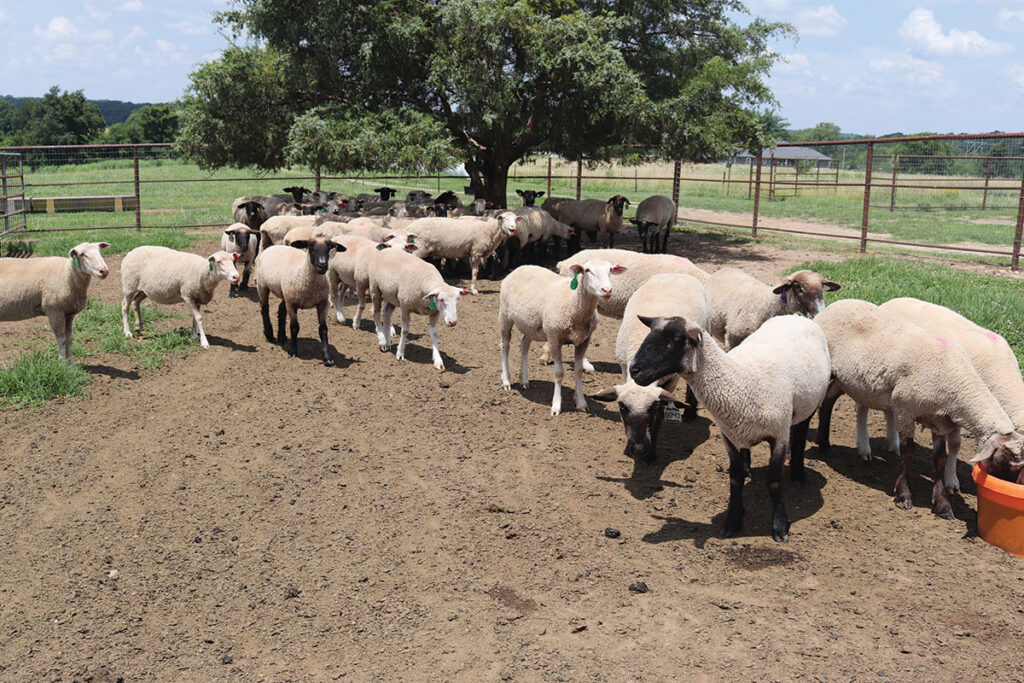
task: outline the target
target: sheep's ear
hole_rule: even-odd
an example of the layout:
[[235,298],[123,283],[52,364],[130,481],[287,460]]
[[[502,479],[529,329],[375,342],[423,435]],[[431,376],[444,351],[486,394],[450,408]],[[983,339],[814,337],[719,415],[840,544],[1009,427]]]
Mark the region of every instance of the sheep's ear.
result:
[[523,191],[520,189],[516,189],[517,196],[518,195],[522,197],[523,195]]
[[972,463],[980,462],[991,458],[995,453],[997,446],[996,441],[994,437],[989,437],[984,443],[981,449],[970,461]]
[[615,264],[609,271],[613,274],[619,274],[626,271],[628,268],[619,264]]
[[839,284],[832,281],[825,280],[822,284],[826,291],[838,291],[841,287]]
[[77,250],[77,248],[72,248],[68,253],[68,257],[71,258],[76,258],[79,254]]
[[687,322],[685,325],[686,336],[696,345],[700,343],[704,331],[697,325]]
[[301,240],[297,241],[293,241],[290,246],[297,249],[304,250],[308,249],[309,241],[307,240]]
[[428,300],[432,297],[438,296],[440,293],[440,288],[435,288],[421,298],[424,300]]
[[776,294],[781,294],[789,288],[791,288],[795,283],[792,281],[787,281],[776,287],[772,291]]
[[468,288],[464,288],[459,291],[459,294],[463,296],[471,294],[471,290],[467,289]]
[[680,399],[673,394],[666,390],[662,389],[659,395],[659,400],[665,403],[673,403],[676,407],[681,409],[690,407],[688,403]]
[[110,245],[109,243],[101,242],[97,244],[99,248],[102,249],[109,247]]
[[637,315],[638,319],[642,323],[649,328],[652,328],[654,322],[655,322],[656,318],[647,316]]
[[591,396],[592,399],[603,402],[612,402],[618,399],[617,391],[614,387],[603,390]]
[[569,271],[576,273],[581,273],[585,270],[582,264],[573,264],[569,266]]
[[338,252],[343,252],[347,251],[347,247],[339,243],[331,241],[329,248]]
[[544,191],[540,191],[535,193],[535,198],[538,198],[544,195],[545,193]]

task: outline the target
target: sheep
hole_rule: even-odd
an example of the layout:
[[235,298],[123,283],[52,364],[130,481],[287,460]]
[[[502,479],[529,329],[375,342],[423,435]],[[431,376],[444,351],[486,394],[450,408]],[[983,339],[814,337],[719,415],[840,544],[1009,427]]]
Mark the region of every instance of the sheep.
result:
[[654,461],[658,434],[665,417],[664,408],[669,402],[685,408],[684,418],[689,419],[696,416],[696,399],[688,388],[685,404],[672,395],[680,376],[675,372],[647,386],[640,386],[628,376],[629,366],[650,329],[640,321],[639,316],[654,317],[682,317],[703,328],[707,320],[707,306],[703,286],[695,277],[683,274],[659,274],[650,278],[630,298],[616,339],[615,356],[622,370],[623,383],[592,396],[596,400],[618,402],[627,440],[624,454],[637,460]]
[[142,330],[141,302],[148,297],[157,304],[185,303],[193,317],[193,334],[198,333],[200,345],[204,349],[210,347],[202,323],[201,307],[210,302],[220,281],[225,279],[233,285],[238,284],[239,276],[234,264],[239,258],[239,252],[219,251],[207,257],[159,246],[140,246],[127,253],[121,263],[121,280],[124,297],[121,306],[124,337],[131,338],[133,334],[128,322],[129,310],[134,306],[136,333]]
[[448,190],[439,195],[433,200],[436,205],[445,207],[446,210],[450,210],[464,207],[455,192]]
[[525,249],[531,244],[536,252],[541,244],[546,244],[554,238],[569,238],[573,233],[573,229],[569,226],[554,219],[549,213],[532,206],[524,206],[514,210],[515,215],[524,219],[517,225],[517,235],[521,249]]
[[261,234],[258,229],[252,229],[241,223],[235,223],[223,232],[221,238],[221,250],[238,254],[237,263],[243,264],[243,272],[240,284],[230,284],[229,297],[234,298],[238,290],[246,291],[248,287],[252,266],[259,251],[259,247]]
[[233,217],[235,223],[240,223],[257,232],[267,217],[266,211],[258,200],[250,200],[248,201],[243,201],[233,208]]
[[[355,292],[357,297],[357,309],[352,321],[353,330],[359,328],[369,286],[369,262],[375,250],[391,247],[363,237],[354,235],[335,235],[331,240],[344,246],[346,251],[339,252],[331,258],[328,272],[329,290],[336,312],[337,323],[344,324],[346,320],[343,308],[343,300],[347,289]],[[404,245],[407,250],[415,250],[415,245]]]
[[516,189],[516,193],[522,198],[524,207],[534,207],[536,199],[544,195],[545,191],[539,191]]
[[299,329],[297,310],[307,308],[317,308],[318,328],[324,366],[330,366],[334,364],[329,351],[326,315],[329,297],[329,283],[326,277],[331,251],[345,251],[346,247],[324,236],[316,235],[307,242],[294,242],[291,246],[275,245],[266,249],[261,253],[256,265],[257,287],[260,300],[265,339],[274,344],[273,330],[269,315],[269,297],[271,293],[282,300],[278,310],[278,343],[283,347],[287,342],[284,330],[284,320],[287,312],[290,323],[289,327],[291,336],[288,352],[290,358],[297,356],[297,336]]
[[386,186],[384,186],[373,190],[374,194],[364,193],[357,194],[356,198],[359,203],[375,201],[387,202],[398,193],[396,190]]
[[651,330],[634,357],[629,373],[638,384],[648,384],[672,372],[678,372],[718,425],[730,460],[730,493],[723,534],[730,538],[740,530],[744,513],[742,498],[750,447],[767,440],[771,451],[766,483],[773,506],[771,529],[774,541],[788,541],[790,525],[782,495],[784,459],[790,455],[790,479],[799,486],[804,483],[804,450],[809,420],[830,387],[830,347],[822,330],[814,321],[790,314],[769,319],[742,344],[727,352],[719,347],[714,338],[702,328],[681,317],[639,318]]
[[560,220],[559,213],[559,207],[566,202],[576,201],[570,198],[564,197],[549,196],[541,205],[542,210],[547,211],[550,215],[557,220]]
[[405,202],[409,203],[425,201],[432,199],[432,194],[423,190],[410,190],[406,195]]
[[705,283],[709,312],[708,331],[728,350],[738,345],[770,317],[801,312],[812,319],[824,309],[824,291],[837,291],[841,285],[826,279],[817,272],[806,270],[797,271],[786,277],[781,284],[774,287],[765,284],[741,270],[733,268],[723,268],[710,276]]
[[563,376],[561,348],[564,344],[574,344],[575,403],[578,410],[588,411],[582,384],[582,362],[597,322],[597,299],[611,297],[613,290],[611,276],[625,272],[626,268],[598,258],[572,267],[573,278],[562,277],[542,267],[529,265],[520,266],[505,277],[500,288],[499,311],[500,347],[502,364],[501,377],[503,389],[510,390],[508,358],[512,327],[516,326],[523,335],[521,346],[521,383],[524,389],[529,387],[528,368],[529,347],[532,341],[547,341],[554,359],[554,389],[551,410],[553,416],[561,413],[561,383]]
[[86,306],[88,288],[92,277],[106,278],[109,272],[100,250],[110,245],[104,242],[83,242],[69,250],[68,257],[45,257],[26,259],[0,258],[0,321],[15,321],[45,315],[56,338],[59,356],[67,360],[72,358],[72,331],[74,317]]
[[487,210],[492,206],[485,198],[477,198],[469,205],[452,209],[448,211],[448,217],[479,216],[483,216]]
[[272,216],[260,227],[261,237],[261,250],[266,250],[269,246],[281,243],[288,231],[296,227],[316,225],[317,216]]
[[[1003,337],[974,323],[965,317],[945,307],[917,299],[908,297],[894,299],[880,305],[881,310],[885,310],[930,332],[962,347],[985,384],[1002,406],[1018,432],[1024,431],[1024,384],[1016,355]],[[960,443],[959,429],[944,437],[933,435],[933,447],[947,449],[945,480],[948,492],[959,491],[959,480],[955,471]],[[866,433],[866,411],[858,411],[858,433]],[[890,445],[895,441],[895,433],[888,435]],[[892,420],[887,418],[887,426],[891,426]]]
[[399,308],[401,317],[401,335],[396,351],[397,360],[404,360],[411,314],[415,313],[428,316],[433,365],[437,370],[444,370],[444,364],[438,347],[437,324],[439,317],[451,328],[457,324],[457,300],[468,292],[446,284],[435,267],[401,249],[387,248],[373,251],[369,259],[368,273],[371,295],[373,303],[375,327],[381,351],[388,352],[391,346],[391,318],[395,307]]
[[[677,214],[677,207],[675,202],[669,197],[662,195],[653,195],[642,200],[637,209],[636,215],[632,222],[636,225],[645,253],[666,253],[669,235],[676,222]],[[650,232],[651,244],[648,248],[648,232]],[[659,248],[659,232],[662,233],[661,243]]]
[[579,232],[586,232],[592,243],[596,242],[598,233],[606,234],[608,248],[614,247],[614,235],[622,226],[624,208],[630,205],[629,200],[622,195],[616,195],[605,201],[594,199],[575,200],[559,204],[556,218],[562,222],[573,227],[576,231],[575,242],[578,246]]
[[[1024,466],[1024,439],[972,364],[963,348],[869,302],[848,298],[831,304],[814,319],[827,336],[832,362],[833,382],[822,406],[819,420],[818,441],[822,449],[828,449],[831,414],[836,399],[844,392],[856,402],[859,410],[876,409],[890,413],[902,459],[902,469],[894,488],[894,503],[909,510],[913,505],[907,479],[909,465],[915,452],[913,439],[916,422],[930,429],[934,436],[948,436],[966,428],[982,441],[981,451],[973,461],[992,458],[994,463],[1016,463],[1016,470]],[[931,498],[933,513],[947,519],[954,519],[946,489],[955,483],[947,480],[945,448],[933,448],[935,479]],[[865,431],[857,430],[858,452],[870,458],[870,448]]]
[[470,291],[474,294],[479,293],[476,286],[479,267],[505,238],[516,235],[519,218],[512,211],[505,211],[495,218],[461,218],[457,219],[441,218],[426,218],[413,221],[406,229],[407,234],[413,237],[418,248],[416,255],[422,258],[469,258],[472,276]]

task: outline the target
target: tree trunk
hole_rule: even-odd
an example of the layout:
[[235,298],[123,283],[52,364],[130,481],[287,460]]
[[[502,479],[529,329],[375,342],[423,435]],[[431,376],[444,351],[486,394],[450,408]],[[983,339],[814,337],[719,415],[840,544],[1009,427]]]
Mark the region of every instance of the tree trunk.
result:
[[496,208],[507,208],[507,188],[508,172],[513,161],[498,160],[486,155],[483,159],[469,158],[466,162],[466,168],[470,178],[470,185],[475,197],[483,197]]

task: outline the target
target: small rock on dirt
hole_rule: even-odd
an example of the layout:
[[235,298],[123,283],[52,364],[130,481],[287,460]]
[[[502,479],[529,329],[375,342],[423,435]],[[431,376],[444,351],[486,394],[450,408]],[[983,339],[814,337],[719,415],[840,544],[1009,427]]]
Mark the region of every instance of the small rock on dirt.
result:
[[608,538],[613,539],[621,537],[621,532],[617,529],[609,527],[604,530],[604,535]]
[[221,660],[221,664],[228,665],[233,663],[233,657],[229,655],[224,655]]
[[645,582],[641,581],[637,581],[629,585],[628,588],[630,591],[638,593],[648,593],[649,589]]

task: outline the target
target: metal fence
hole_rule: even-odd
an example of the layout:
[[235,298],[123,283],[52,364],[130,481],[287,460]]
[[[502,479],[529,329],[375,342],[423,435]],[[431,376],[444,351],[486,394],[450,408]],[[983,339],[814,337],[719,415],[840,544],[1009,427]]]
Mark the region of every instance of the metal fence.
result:
[[[635,204],[653,193],[676,198],[684,225],[741,231],[756,237],[764,232],[856,242],[862,252],[870,246],[954,251],[1006,262],[1016,270],[1019,266],[1024,206],[1024,133],[952,136],[922,136],[780,144],[757,159],[749,155],[711,165],[677,162],[596,164],[550,156],[522,160],[509,170],[509,201],[516,205],[515,189],[543,190],[549,196],[605,198],[623,193]],[[293,169],[272,173],[231,170],[204,171],[175,157],[169,144],[4,148],[8,179],[22,181],[20,208],[32,213],[11,212],[21,223],[3,230],[12,234],[73,230],[211,229],[229,224],[231,202],[237,196],[278,193],[292,184],[356,194],[386,184],[403,192],[409,188],[468,194],[468,179],[461,173],[430,175],[410,173],[330,175]],[[814,151],[814,158],[800,159],[803,147]],[[20,155],[17,173],[11,170],[13,155]]]
[[26,216],[23,163],[22,155],[11,152],[0,152],[0,214],[2,214],[2,225],[0,225],[0,237],[26,229]]

